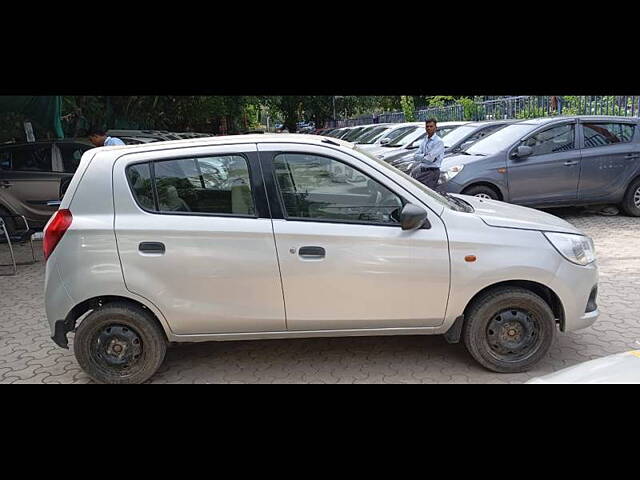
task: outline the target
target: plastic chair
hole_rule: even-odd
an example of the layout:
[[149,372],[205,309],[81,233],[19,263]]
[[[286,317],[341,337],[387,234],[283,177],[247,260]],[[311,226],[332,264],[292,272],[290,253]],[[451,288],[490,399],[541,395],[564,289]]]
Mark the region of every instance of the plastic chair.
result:
[[[23,216],[12,215],[8,216],[0,216],[0,244],[7,242],[12,260],[12,264],[0,264],[0,266],[13,266],[13,275],[17,275],[17,265],[30,265],[36,262],[35,252],[32,239],[32,235],[36,232],[34,229],[30,228],[26,218]],[[28,262],[16,262],[13,245],[19,243],[23,244],[27,242],[28,240],[30,243],[32,255],[32,261]],[[21,218],[25,226],[25,231],[17,231],[10,235],[5,224],[4,218]],[[0,274],[4,276],[9,274]]]

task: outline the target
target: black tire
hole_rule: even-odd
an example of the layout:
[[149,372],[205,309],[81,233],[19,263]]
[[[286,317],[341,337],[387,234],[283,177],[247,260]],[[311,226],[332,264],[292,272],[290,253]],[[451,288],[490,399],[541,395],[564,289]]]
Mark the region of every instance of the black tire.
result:
[[478,186],[473,186],[465,190],[463,194],[472,196],[476,196],[484,198],[489,198],[493,200],[500,200],[499,195],[490,187],[482,185],[476,185]]
[[501,373],[514,373],[527,371],[545,356],[554,339],[556,330],[555,317],[550,307],[542,298],[528,290],[516,287],[505,287],[489,291],[476,300],[468,309],[463,329],[462,336],[466,348],[476,361],[489,370]]
[[[15,235],[18,230],[17,222],[21,221],[14,218],[9,217],[10,213],[8,210],[3,207],[0,207],[0,217],[4,220],[5,224],[8,234],[12,236]],[[0,227],[0,231],[2,230]]]
[[[142,308],[124,303],[110,303],[93,311],[81,322],[76,331],[74,339],[74,353],[81,368],[94,380],[99,383],[120,384],[142,383],[152,377],[161,365],[166,354],[167,342],[163,331],[151,314]],[[114,352],[114,348],[121,348],[121,358]]]
[[636,217],[640,217],[640,178],[634,181],[628,188],[622,203],[621,205],[622,209],[627,215]]

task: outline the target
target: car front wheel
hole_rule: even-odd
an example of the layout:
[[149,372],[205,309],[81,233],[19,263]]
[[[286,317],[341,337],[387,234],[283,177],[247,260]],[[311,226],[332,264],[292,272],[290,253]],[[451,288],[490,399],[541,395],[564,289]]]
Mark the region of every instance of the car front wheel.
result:
[[480,198],[495,200],[499,200],[499,197],[495,191],[491,188],[487,186],[481,185],[476,185],[478,186],[473,186],[464,191],[463,194],[473,196]]
[[553,341],[556,329],[555,317],[549,305],[539,296],[525,289],[514,287],[506,287],[490,291],[478,298],[468,309],[462,335],[466,347],[475,360],[489,370],[502,373],[514,373],[527,371],[545,356]]
[[118,384],[141,383],[149,379],[160,367],[165,357],[167,342],[162,330],[150,313],[142,308],[124,303],[109,303],[95,310],[82,321],[77,329],[74,339],[74,353],[81,368],[95,381],[101,383]]

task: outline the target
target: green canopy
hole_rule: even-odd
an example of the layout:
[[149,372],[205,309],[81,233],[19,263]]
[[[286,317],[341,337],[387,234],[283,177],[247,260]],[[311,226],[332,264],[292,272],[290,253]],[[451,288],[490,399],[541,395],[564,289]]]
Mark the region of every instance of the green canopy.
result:
[[24,114],[28,116],[43,127],[47,128],[53,131],[57,138],[64,138],[61,119],[62,100],[62,96],[0,96],[0,113],[6,113],[11,112]]

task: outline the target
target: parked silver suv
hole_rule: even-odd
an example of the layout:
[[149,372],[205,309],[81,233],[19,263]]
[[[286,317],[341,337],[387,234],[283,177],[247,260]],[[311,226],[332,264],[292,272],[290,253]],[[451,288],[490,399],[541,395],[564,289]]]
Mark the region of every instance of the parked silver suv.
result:
[[596,303],[598,274],[592,241],[568,223],[549,214],[509,204],[462,195],[441,196],[396,169],[343,141],[315,136],[282,134],[207,138],[92,149],[85,154],[58,211],[45,228],[46,284],[46,311],[54,342],[67,349],[67,334],[75,330],[74,351],[80,366],[96,381],[114,383],[142,382],[150,378],[162,363],[168,343],[304,337],[443,334],[450,343],[462,339],[473,357],[485,367],[500,372],[526,371],[546,354],[557,329],[569,331],[590,326],[600,315]]

